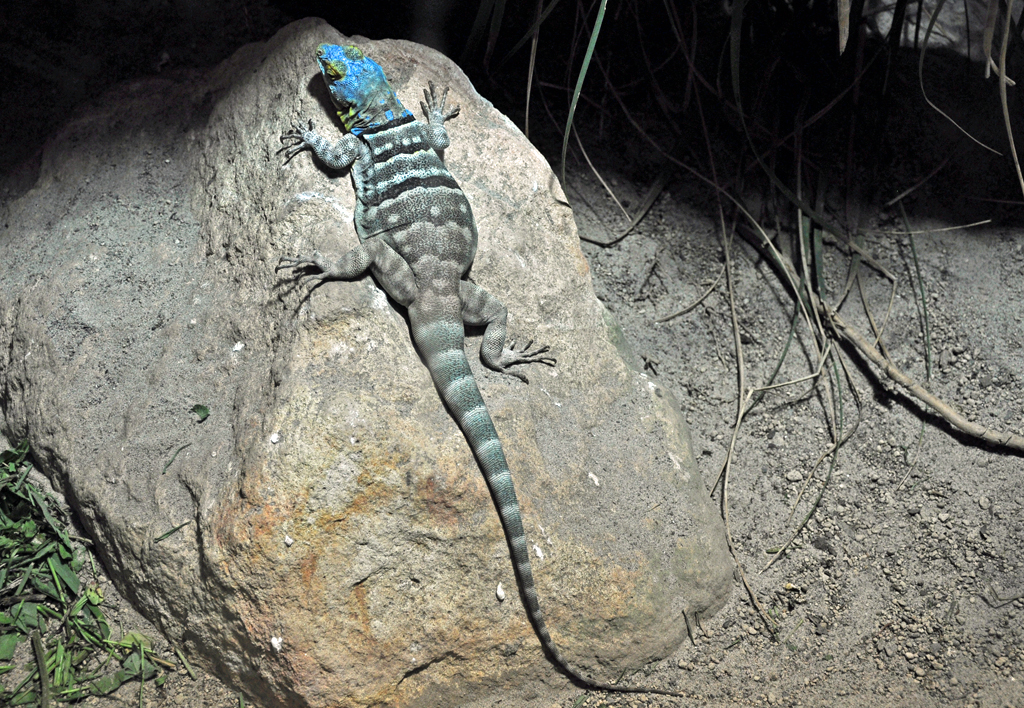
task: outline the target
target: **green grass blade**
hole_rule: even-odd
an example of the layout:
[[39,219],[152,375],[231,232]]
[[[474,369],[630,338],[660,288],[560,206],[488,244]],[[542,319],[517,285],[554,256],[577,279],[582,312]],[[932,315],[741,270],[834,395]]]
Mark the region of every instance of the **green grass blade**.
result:
[[21,465],[28,453],[29,449],[29,444],[27,439],[22,439],[17,446],[17,447],[0,452],[0,463],[13,466],[9,470],[14,473],[14,467]]
[[484,66],[488,66],[499,33],[505,10],[505,0],[497,0],[494,4],[494,9],[492,13],[487,46],[485,51]]
[[182,528],[187,525],[191,523],[191,519],[175,527],[154,539],[154,543],[158,543],[174,534]]
[[44,649],[40,635],[38,631],[34,631],[31,635],[31,640],[37,665],[38,675],[40,686],[40,708],[49,708],[50,702],[50,694],[49,673],[47,666]]
[[459,63],[464,64],[468,61],[469,55],[480,43],[487,21],[492,15],[495,3],[495,0],[481,0],[469,36],[466,43]]
[[601,0],[596,20],[584,58],[574,91],[564,134],[561,155],[561,185],[565,186],[565,166],[568,142],[571,132],[574,115],[585,78],[590,64],[606,11],[607,0]]
[[18,634],[12,633],[0,635],[0,661],[6,662],[13,658],[16,646],[23,639]]
[[186,443],[177,449],[173,454],[169,461],[165,465],[161,473],[161,474],[165,474],[167,470],[171,465],[174,461],[179,453],[183,450],[189,447],[193,443]]

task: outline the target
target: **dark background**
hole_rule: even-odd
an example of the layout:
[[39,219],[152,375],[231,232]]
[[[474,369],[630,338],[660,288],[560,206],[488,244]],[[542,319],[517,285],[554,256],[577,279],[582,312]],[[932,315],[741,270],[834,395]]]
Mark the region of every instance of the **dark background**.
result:
[[[652,171],[682,163],[724,184],[734,195],[772,188],[749,148],[753,147],[792,189],[798,165],[809,195],[827,181],[836,222],[855,229],[851,203],[882,203],[925,177],[950,155],[954,157],[932,181],[930,191],[904,200],[909,211],[924,210],[956,221],[980,216],[1013,222],[1020,221],[1020,197],[999,105],[998,82],[982,78],[983,67],[951,53],[931,51],[924,66],[929,96],[969,131],[1004,154],[998,158],[973,143],[923,102],[917,80],[918,52],[885,45],[883,38],[862,31],[857,17],[863,3],[853,3],[853,25],[847,50],[840,56],[834,2],[752,1],[744,12],[740,77],[749,138],[744,134],[733,98],[729,51],[730,5],[706,0],[611,0],[575,118],[585,145],[599,168],[612,166],[627,178],[649,184]],[[215,65],[245,43],[266,40],[287,23],[306,16],[321,16],[347,35],[409,39],[433,46],[457,61],[483,95],[524,128],[530,44],[508,53],[528,31],[541,5],[535,0],[509,0],[494,38],[486,31],[469,42],[480,3],[470,0],[350,2],[346,0],[6,0],[0,4],[0,200],[13,198],[33,185],[43,144],[83,102],[98,101],[108,86],[156,74],[182,79]],[[529,136],[556,168],[571,96],[600,0],[561,0],[541,28],[533,86]],[[1019,40],[1010,51],[1010,76],[1019,76]],[[1010,114],[1017,121],[1024,113],[1012,88]],[[583,164],[572,140],[568,168]],[[775,218],[770,208],[755,216]],[[826,106],[824,117],[808,122]]]

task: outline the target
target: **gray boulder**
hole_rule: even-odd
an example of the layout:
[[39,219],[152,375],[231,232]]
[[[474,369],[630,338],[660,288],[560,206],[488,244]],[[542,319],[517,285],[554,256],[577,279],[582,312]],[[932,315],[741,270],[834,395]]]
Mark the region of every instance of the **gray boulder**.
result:
[[[384,67],[404,103],[416,112],[426,81],[452,86],[448,101],[462,105],[444,159],[472,203],[481,236],[472,278],[510,307],[512,336],[552,345],[558,367],[531,367],[529,386],[478,365],[479,335],[467,338],[467,352],[508,456],[521,503],[541,602],[553,636],[570,662],[606,682],[670,653],[686,636],[688,619],[716,612],[730,592],[732,572],[720,521],[696,470],[688,433],[671,395],[636,369],[615,324],[595,298],[570,209],[547,163],[443,55],[410,43],[345,38],[318,19],[291,24],[266,44],[248,45],[210,74],[148,79],[119,87],[76,117],[46,145],[35,187],[3,206],[0,287],[0,432],[12,440],[28,437],[41,467],[77,512],[120,590],[185,652],[268,706],[466,706],[494,696],[539,695],[569,683],[543,655],[520,601],[499,520],[467,443],[445,410],[411,342],[406,321],[371,279],[327,283],[310,294],[273,270],[281,255],[343,252],[356,243],[349,176],[324,174],[307,152],[283,166],[277,137],[294,122],[313,118],[322,132],[341,135],[312,54],[318,42],[355,43]],[[192,409],[198,403],[211,411],[202,423]]]

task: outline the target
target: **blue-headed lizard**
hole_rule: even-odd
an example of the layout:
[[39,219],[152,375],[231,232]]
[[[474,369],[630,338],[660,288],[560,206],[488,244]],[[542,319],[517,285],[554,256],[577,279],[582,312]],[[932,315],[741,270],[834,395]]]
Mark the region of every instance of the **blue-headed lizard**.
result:
[[444,122],[459,114],[459,106],[446,110],[447,87],[438,100],[432,81],[421,105],[428,123],[419,122],[400,102],[380,66],[355,47],[320,44],[315,55],[339,117],[348,132],[333,145],[312,129],[298,125],[281,136],[287,160],[310,148],[323,164],[336,171],[350,168],[356,194],[355,225],[360,244],[333,263],[318,251],[308,258],[282,257],[277,269],[313,267],[321,271],[304,277],[316,284],[331,279],[352,280],[370,272],[391,298],[408,310],[413,339],[446,406],[464,434],[482,470],[500,516],[526,611],[545,651],[561,669],[586,686],[603,690],[681,695],[670,691],[619,686],[588,679],[565,661],[550,636],[538,601],[518,500],[503,449],[464,353],[464,324],[485,327],[480,353],[484,365],[527,381],[526,375],[509,367],[527,363],[556,364],[545,346],[529,352],[532,341],[518,353],[513,342],[506,346],[507,309],[499,300],[466,278],[475,257],[478,237],[469,203],[438,154],[450,145]]

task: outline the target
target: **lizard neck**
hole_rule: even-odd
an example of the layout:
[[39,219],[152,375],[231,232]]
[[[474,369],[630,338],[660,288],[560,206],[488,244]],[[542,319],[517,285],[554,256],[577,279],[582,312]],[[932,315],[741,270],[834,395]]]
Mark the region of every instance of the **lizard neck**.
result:
[[[357,127],[349,128],[349,131],[358,136],[361,135],[365,136],[383,132],[397,127],[415,122],[415,117],[403,108],[404,114],[389,120],[382,122],[372,123],[362,127]],[[339,110],[338,114],[344,122],[343,114]]]

